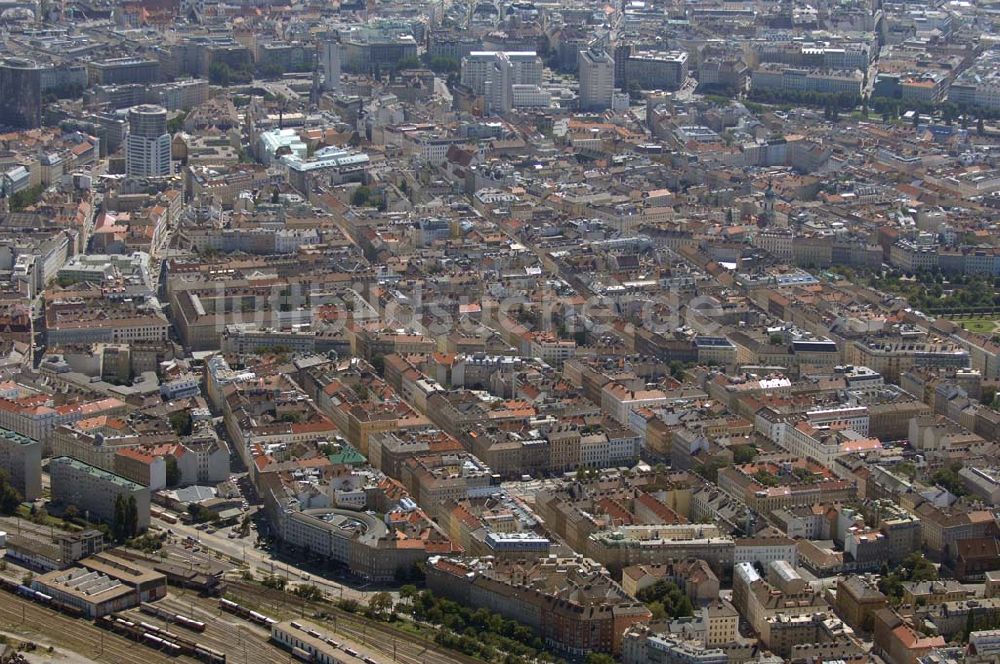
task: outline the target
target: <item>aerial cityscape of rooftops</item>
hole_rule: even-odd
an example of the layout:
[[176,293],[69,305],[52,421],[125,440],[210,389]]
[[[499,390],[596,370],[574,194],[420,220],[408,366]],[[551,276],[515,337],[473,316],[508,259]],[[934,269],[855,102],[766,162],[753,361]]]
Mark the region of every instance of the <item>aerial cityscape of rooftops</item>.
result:
[[314,663],[318,664],[994,664],[1000,661],[1000,1],[971,0],[0,0],[0,664]]

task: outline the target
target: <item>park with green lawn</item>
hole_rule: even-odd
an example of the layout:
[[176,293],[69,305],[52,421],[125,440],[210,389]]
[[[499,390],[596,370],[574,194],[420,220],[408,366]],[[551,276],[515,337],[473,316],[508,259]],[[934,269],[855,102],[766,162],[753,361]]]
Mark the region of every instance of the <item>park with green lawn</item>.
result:
[[964,329],[974,333],[989,336],[997,333],[1000,328],[1000,316],[989,315],[965,318],[955,318],[951,320]]

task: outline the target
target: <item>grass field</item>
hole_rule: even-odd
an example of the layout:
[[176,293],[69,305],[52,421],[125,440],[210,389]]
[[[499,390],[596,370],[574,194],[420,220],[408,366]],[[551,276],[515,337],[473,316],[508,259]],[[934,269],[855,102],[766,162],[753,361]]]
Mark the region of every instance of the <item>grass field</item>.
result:
[[993,318],[964,318],[960,319],[954,319],[953,322],[960,325],[969,331],[978,334],[983,334],[987,335],[992,334],[1000,328],[1000,320]]

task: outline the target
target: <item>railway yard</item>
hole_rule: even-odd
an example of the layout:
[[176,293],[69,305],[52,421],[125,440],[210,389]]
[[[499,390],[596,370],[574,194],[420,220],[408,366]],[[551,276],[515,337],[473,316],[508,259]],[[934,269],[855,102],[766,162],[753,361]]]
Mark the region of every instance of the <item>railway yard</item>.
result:
[[240,581],[230,582],[225,599],[201,596],[195,591],[173,588],[165,598],[92,621],[57,606],[48,595],[33,593],[14,579],[21,570],[9,565],[0,584],[0,631],[17,635],[23,642],[39,642],[65,648],[97,662],[156,664],[173,661],[202,661],[211,664],[232,663],[267,664],[290,654],[270,641],[270,625],[281,620],[309,619],[346,648],[371,662],[469,664],[478,660],[443,649],[425,638],[333,607],[321,602],[303,600],[291,594]]
[[40,640],[64,647],[94,661],[114,663],[127,662],[141,662],[145,664],[164,664],[176,659],[149,648],[137,648],[135,643],[125,638],[99,628],[91,621],[67,616],[12,593],[0,590],[0,627],[4,631],[18,634],[24,641]]

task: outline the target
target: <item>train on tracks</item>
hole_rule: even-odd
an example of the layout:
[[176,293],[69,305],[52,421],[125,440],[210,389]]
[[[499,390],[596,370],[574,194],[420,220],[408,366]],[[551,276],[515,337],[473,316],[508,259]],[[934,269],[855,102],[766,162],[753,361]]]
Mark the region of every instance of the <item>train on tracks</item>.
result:
[[219,608],[224,611],[245,619],[268,628],[278,622],[278,621],[270,617],[250,609],[228,599],[223,598],[219,600]]
[[184,615],[167,610],[153,604],[146,602],[142,602],[139,607],[142,612],[164,620],[169,623],[173,623],[190,630],[200,633],[205,631],[206,625],[204,622],[195,620]]
[[95,622],[98,626],[144,644],[169,655],[185,655],[193,657],[207,664],[225,664],[227,655],[195,642],[186,637],[144,621],[136,621],[126,616],[115,614],[105,616],[99,617]]
[[0,577],[0,588],[9,592],[14,593],[24,598],[55,610],[68,616],[74,618],[81,618],[85,616],[83,610],[44,593],[2,577]]
[[[94,625],[121,635],[171,656],[188,655],[208,664],[226,664],[226,655],[182,636],[146,622],[137,622],[121,615],[112,614],[94,619]],[[2,577],[0,577],[0,588],[21,597],[74,618],[85,618],[83,610],[45,593]],[[173,618],[172,622],[197,632],[204,632],[205,623],[198,621],[148,605],[157,610],[156,617],[165,618],[161,613],[169,614]]]

